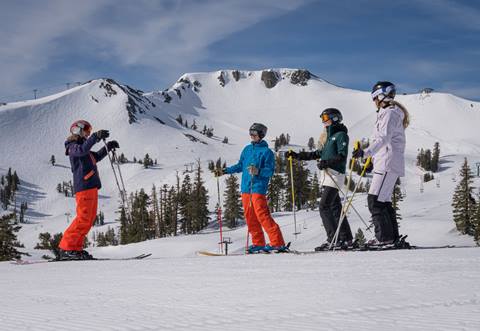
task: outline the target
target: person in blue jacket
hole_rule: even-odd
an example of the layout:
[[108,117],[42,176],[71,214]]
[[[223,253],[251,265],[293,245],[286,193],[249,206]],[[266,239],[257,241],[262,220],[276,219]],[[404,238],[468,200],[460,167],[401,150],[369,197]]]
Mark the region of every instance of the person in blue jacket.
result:
[[[241,190],[244,213],[249,232],[252,238],[252,245],[248,247],[248,253],[256,253],[264,251],[268,251],[284,252],[288,250],[279,226],[272,217],[269,210],[266,195],[269,181],[274,173],[275,165],[274,153],[269,148],[267,142],[262,139],[266,136],[267,128],[264,124],[254,123],[250,128],[249,132],[252,142],[243,149],[238,163],[224,169],[217,169],[215,172],[217,176],[242,172]],[[270,244],[266,244],[263,229],[269,237]]]

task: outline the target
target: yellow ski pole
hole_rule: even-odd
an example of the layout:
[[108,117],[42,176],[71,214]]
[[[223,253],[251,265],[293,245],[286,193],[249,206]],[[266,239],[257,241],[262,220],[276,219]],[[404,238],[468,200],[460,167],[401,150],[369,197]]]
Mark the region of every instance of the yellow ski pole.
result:
[[[296,239],[298,232],[297,233],[296,215],[295,196],[294,178],[293,173],[293,157],[291,156],[288,157],[290,167],[291,185],[292,199],[292,203],[294,219],[294,231],[295,239]],[[292,149],[288,150],[291,151],[291,150]]]

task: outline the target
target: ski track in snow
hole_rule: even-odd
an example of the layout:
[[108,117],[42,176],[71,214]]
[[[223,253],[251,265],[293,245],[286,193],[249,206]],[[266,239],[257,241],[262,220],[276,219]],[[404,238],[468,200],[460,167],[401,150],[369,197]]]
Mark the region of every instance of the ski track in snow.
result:
[[222,330],[293,330],[380,330],[480,330],[480,268],[480,250],[474,248],[422,251],[358,252],[323,254],[306,256],[276,255],[221,257],[165,258],[136,261],[101,261],[52,263],[39,265],[19,266],[4,263],[0,264],[1,279],[0,283],[1,295],[0,330],[7,330]]

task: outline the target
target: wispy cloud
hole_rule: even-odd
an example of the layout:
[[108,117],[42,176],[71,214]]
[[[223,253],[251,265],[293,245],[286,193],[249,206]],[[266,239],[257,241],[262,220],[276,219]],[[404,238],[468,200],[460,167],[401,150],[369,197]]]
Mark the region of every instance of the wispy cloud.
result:
[[[54,70],[52,62],[63,54],[77,53],[88,57],[90,61],[104,61],[108,60],[121,67],[141,67],[159,75],[176,76],[201,61],[209,58],[209,46],[218,41],[270,17],[281,15],[297,8],[307,1],[302,0],[252,1],[254,0],[208,1],[185,0],[181,1],[131,1],[97,0],[76,1],[60,0],[30,1],[1,2],[0,8],[0,90],[2,95],[30,87],[29,79],[43,70]],[[83,69],[72,69],[76,77]]]

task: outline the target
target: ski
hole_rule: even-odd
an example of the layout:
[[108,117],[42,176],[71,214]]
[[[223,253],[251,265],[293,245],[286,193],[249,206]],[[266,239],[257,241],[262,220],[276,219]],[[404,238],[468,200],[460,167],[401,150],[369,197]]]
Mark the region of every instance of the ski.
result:
[[39,264],[43,263],[62,262],[72,262],[93,261],[117,261],[136,260],[140,260],[148,257],[152,255],[151,253],[147,254],[141,254],[136,256],[121,258],[95,258],[87,260],[58,260],[54,259],[42,260],[25,260],[19,259],[11,262],[12,264],[19,265],[24,265]]
[[304,251],[290,250],[290,254],[291,253],[298,255],[306,255],[322,253],[333,252],[369,252],[382,251],[405,250],[419,250],[440,249],[463,248],[475,248],[475,246],[460,246],[452,245],[430,246],[417,246],[413,245],[409,247],[405,247],[381,246],[375,246],[355,248],[343,249],[330,250],[312,251]]

